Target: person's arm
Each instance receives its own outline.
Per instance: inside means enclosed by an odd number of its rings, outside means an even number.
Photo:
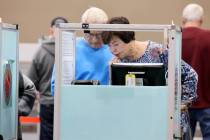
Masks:
[[[41,61],[40,59],[41,49],[39,49],[34,56],[28,72],[27,75],[29,79],[33,82],[37,90],[39,91],[39,86],[40,74],[39,76],[40,67],[43,67],[41,66],[40,65],[40,61]]]
[[[182,104],[190,104],[197,99],[197,92],[196,94],[198,80],[198,76],[194,69],[192,67],[182,60],[181,61],[181,87],[182,93],[181,97],[182,101]],[[167,71],[168,67],[168,50],[164,50],[159,56],[162,63],[164,63]]]
[[[181,63],[181,77],[182,93],[182,103],[185,104],[190,104],[197,99],[197,92],[196,92],[197,90],[198,76],[194,69],[192,67],[182,60]]]
[[[37,91],[36,90],[35,86],[31,80],[29,78],[22,74],[22,76],[23,82],[22,80],[23,89],[18,91],[23,93],[19,93],[18,112],[18,115],[21,116],[25,116],[29,115],[33,107],[36,96]],[[19,84],[19,88],[21,88],[20,86],[21,86],[20,84],[21,80],[19,80]]]

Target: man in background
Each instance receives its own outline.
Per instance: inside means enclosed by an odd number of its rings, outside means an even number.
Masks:
[[[209,83],[210,73],[210,62],[209,64],[210,56],[210,31],[201,28],[201,26],[203,22],[203,16],[204,12],[202,7],[200,5],[196,4],[189,4],[184,8],[183,13],[183,21],[182,44],[182,54],[183,60],[184,60],[194,68],[198,74],[198,89],[197,87],[198,98],[196,102],[192,104],[192,105],[189,109],[191,128],[192,132],[192,136],[194,136],[197,121],[198,122],[199,122],[203,138],[203,140],[210,140],[210,87]]]
[[[66,23],[68,22],[65,18],[61,17],[55,17],[51,22],[51,24],[49,36],[43,38],[41,42],[41,46],[40,48],[34,57],[31,64],[28,75],[29,77],[34,83],[37,89],[40,94],[40,118],[41,122],[40,133],[40,140],[52,140],[53,138],[53,129],[54,109],[54,100],[51,94],[50,88],[50,84],[53,67],[54,63],[55,53],[55,43],[54,30],[56,25],[60,23]]]

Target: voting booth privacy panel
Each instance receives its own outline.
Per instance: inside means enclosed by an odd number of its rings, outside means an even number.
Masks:
[[[17,75],[18,55],[18,26],[4,23],[0,23],[0,139],[9,140],[18,138],[17,137],[17,100],[18,98],[17,93],[18,89],[17,84],[18,79]]]
[[[55,60],[56,66],[55,97],[55,107],[54,130],[54,140],[137,140],[141,139],[150,140],[172,140],[180,137],[180,113],[181,91],[180,61],[181,55],[180,51],[181,45],[181,33],[180,29],[174,25],[155,25],[127,24],[120,25],[114,24],[89,24],[69,23],[67,24],[60,24],[56,29],[56,56]],[[162,32],[164,35],[163,41],[164,43],[164,47],[169,47],[168,81],[167,86],[113,86],[109,85],[105,86],[95,85],[71,85],[71,81],[75,79],[75,54],[76,32],[80,30],[116,31],[131,31]],[[177,83],[175,85],[175,78]]]

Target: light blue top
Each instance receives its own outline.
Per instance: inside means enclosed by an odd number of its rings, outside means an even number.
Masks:
[[[109,68],[108,64],[109,62],[112,58],[113,57],[107,45],[102,45],[102,47],[98,48],[92,48],[87,41],[82,38],[78,38],[77,40],[76,49],[76,80],[99,80],[101,85],[107,85],[109,81]]]
[[[102,45],[102,47],[98,48],[92,48],[87,41],[83,38],[77,38],[76,43],[76,49],[75,74],[75,79],[78,80],[99,80],[100,84],[103,85],[108,85],[109,81],[109,60],[110,62],[113,56],[110,51],[108,46],[106,45]],[[53,71],[51,83],[51,90],[53,96],[54,94],[54,88],[55,72],[54,67]]]

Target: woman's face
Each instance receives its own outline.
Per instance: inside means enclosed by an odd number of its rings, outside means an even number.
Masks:
[[[120,59],[126,58],[127,57],[128,49],[129,46],[125,43],[118,37],[117,36],[113,36],[109,44],[110,51],[111,51],[113,55],[114,55]]]
[[[102,33],[97,31],[93,31],[89,33],[87,33],[85,34],[85,38],[90,45],[94,48],[100,48],[102,45],[103,43],[102,38],[101,34],[102,36]]]

